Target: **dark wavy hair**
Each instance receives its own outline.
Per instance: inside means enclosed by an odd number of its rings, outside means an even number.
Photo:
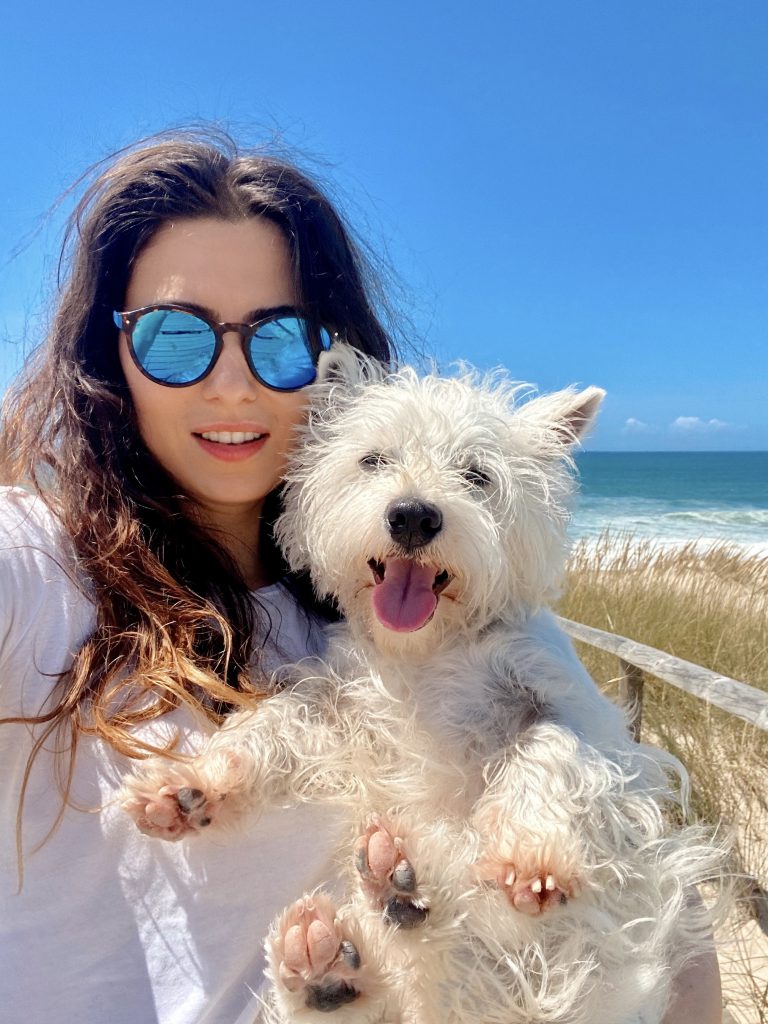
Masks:
[[[0,479],[30,487],[42,497],[74,544],[78,567],[96,607],[96,627],[38,715],[20,720],[41,726],[27,769],[25,790],[34,758],[53,729],[69,726],[69,767],[60,779],[65,795],[69,790],[78,735],[89,732],[134,758],[152,749],[132,734],[132,725],[158,717],[184,701],[215,720],[232,707],[256,700],[265,687],[252,670],[258,611],[237,568],[217,541],[199,526],[188,500],[143,445],[118,357],[118,333],[110,314],[120,308],[135,261],[160,227],[172,219],[214,217],[230,220],[256,216],[271,219],[285,235],[289,248],[298,304],[312,322],[329,324],[358,349],[385,362],[394,359],[393,345],[382,323],[381,287],[358,243],[320,187],[290,162],[259,152],[243,151],[223,132],[170,132],[145,141],[98,165],[70,220],[60,262],[59,299],[48,336],[5,399],[0,436]],[[279,507],[278,493],[266,499],[261,556],[274,572],[282,571],[269,526]],[[295,578],[289,583],[305,607],[316,607],[307,581]]]

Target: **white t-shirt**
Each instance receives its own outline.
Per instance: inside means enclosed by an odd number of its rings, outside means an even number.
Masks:
[[[304,807],[268,811],[244,834],[233,839],[202,835],[173,844],[144,837],[116,804],[115,795],[131,762],[89,737],[80,737],[71,794],[80,811],[68,806],[54,836],[32,853],[55,819],[62,802],[53,777],[52,739],[37,759],[28,784],[23,821],[25,864],[23,888],[18,892],[16,819],[21,783],[33,739],[29,726],[2,724],[0,732],[0,1018],[6,1024],[235,1024],[263,982],[263,940],[271,920],[285,905],[333,875],[332,855],[340,834],[340,819],[326,808]],[[75,568],[56,522],[41,502],[21,491],[0,488],[0,716],[35,713],[94,625],[94,608],[75,583]],[[321,624],[310,620],[280,584],[258,591],[258,599],[268,607],[274,628],[266,653],[274,664],[322,651]],[[183,749],[199,748],[203,735],[192,717],[181,708],[139,731],[155,738],[178,726],[184,731]]]

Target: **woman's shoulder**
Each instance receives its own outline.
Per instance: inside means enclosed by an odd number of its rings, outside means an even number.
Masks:
[[[62,570],[66,565],[68,573],[74,563],[73,548],[60,523],[42,498],[19,487],[1,486],[0,491],[0,558],[7,565],[29,566],[56,563]]]
[[[18,487],[0,487],[0,626],[23,616],[29,624],[36,610],[42,611],[46,605],[71,603],[74,598],[84,597],[86,589],[78,571],[73,545],[56,517],[41,498]]]
[[[3,535],[14,533],[27,537],[31,534],[50,533],[55,527],[56,521],[53,515],[41,497],[21,487],[15,486],[0,486],[0,526],[3,530]]]
[[[14,693],[33,681],[37,691],[46,673],[59,673],[71,659],[71,651],[76,650],[93,628],[93,607],[78,570],[72,545],[59,522],[42,499],[19,488],[1,487],[0,492],[0,669],[0,693],[4,707],[14,707]],[[43,688],[51,684],[47,675]]]

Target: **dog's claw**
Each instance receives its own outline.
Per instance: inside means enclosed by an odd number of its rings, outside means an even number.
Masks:
[[[348,940],[342,940],[339,952],[340,959],[349,967],[354,970],[358,970],[361,965],[361,960],[359,952],[352,942]]]

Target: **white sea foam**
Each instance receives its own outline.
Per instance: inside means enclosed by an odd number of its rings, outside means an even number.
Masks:
[[[683,507],[676,503],[637,498],[606,498],[588,497],[577,507],[569,532],[574,541],[582,539],[594,541],[606,531],[624,537],[630,535],[641,541],[652,541],[655,546],[667,548],[693,543],[701,550],[724,543],[736,546],[747,555],[768,556],[768,508],[737,506],[708,506],[699,504]]]

